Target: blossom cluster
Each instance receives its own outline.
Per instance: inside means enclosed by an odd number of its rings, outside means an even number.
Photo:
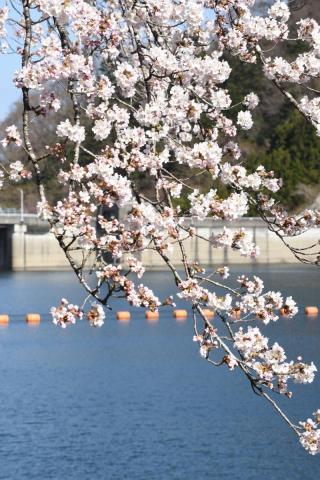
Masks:
[[[284,300],[280,292],[269,291],[262,293],[264,288],[263,281],[258,277],[254,276],[252,280],[243,275],[238,278],[238,282],[243,290],[241,297],[235,304],[236,307],[241,314],[249,315],[253,314],[265,324],[268,324],[269,322],[278,320],[277,311],[281,309],[285,312],[288,318],[292,318],[298,311],[296,304],[292,297],[288,297]]]
[[[146,307],[152,310],[157,310],[161,303],[156,295],[154,294],[152,290],[142,284],[135,286],[134,282],[128,279],[126,275],[122,270],[122,266],[108,265],[104,266],[102,270],[98,270],[96,273],[99,280],[112,284],[114,289],[116,287],[122,291],[131,305],[138,307]],[[129,257],[128,261],[128,265],[131,270],[136,272],[138,277],[139,278],[143,272],[141,265],[139,261]]]
[[[265,384],[270,388],[290,397],[292,394],[287,388],[287,383],[290,378],[293,382],[305,384],[310,383],[314,380],[315,373],[317,369],[313,363],[309,364],[302,362],[300,357],[295,361],[287,362],[284,349],[276,342],[270,348],[268,345],[268,340],[260,331],[258,327],[253,327],[249,326],[245,332],[242,327],[234,335],[234,346],[242,355],[247,366],[252,369],[261,383]]]
[[[314,419],[308,419],[304,422],[299,422],[304,431],[300,435],[300,441],[303,447],[312,455],[314,455],[320,452],[320,410],[317,410],[313,415]]]
[[[104,324],[105,314],[104,310],[101,304],[93,303],[87,315],[88,320],[91,326],[96,327],[100,327]]]
[[[8,7],[3,7],[1,8],[0,9],[0,52],[6,51],[7,46],[6,39],[5,41],[7,34],[6,29],[5,27],[9,12],[9,11]]]
[[[238,250],[242,256],[248,256],[254,259],[259,253],[259,247],[253,243],[253,237],[252,233],[243,228],[233,231],[225,226],[222,232],[217,234],[211,234],[210,241],[214,248],[224,247],[228,246],[235,250]]]
[[[162,305],[173,306],[173,298],[161,302],[154,290],[135,280],[144,277],[143,253],[149,250],[158,254],[173,273],[179,297],[191,303],[193,309],[212,308],[223,323],[233,328],[237,322],[253,320],[265,324],[277,320],[279,308],[292,318],[298,311],[292,297],[284,298],[280,292],[265,290],[261,278],[239,275],[234,289],[219,282],[229,277],[228,267],[222,266],[207,275],[202,265],[192,265],[183,244],[199,234],[188,222],[209,220],[226,224],[221,231],[206,237],[212,248],[230,247],[240,255],[254,258],[260,253],[251,232],[233,224],[249,213],[251,205],[280,237],[294,236],[320,226],[320,211],[305,210],[290,216],[272,197],[282,186],[281,179],[261,165],[254,169],[247,167],[237,137],[252,128],[259,99],[254,91],[248,91],[236,104],[227,82],[232,72],[229,53],[244,62],[261,64],[263,72],[320,132],[320,101],[314,88],[305,89],[320,75],[320,27],[314,19],[304,18],[295,25],[296,35],[308,48],[289,60],[278,56],[274,45],[291,40],[289,32],[290,8],[286,1],[274,0],[264,15],[257,15],[253,0],[137,0],[133,1],[39,0],[36,6],[25,1],[19,19],[19,8],[12,8],[12,20],[7,7],[0,9],[0,41],[5,40],[6,22],[10,25],[23,64],[14,76],[14,83],[23,93],[23,121],[6,127],[1,143],[4,149],[20,149],[21,158],[13,163],[1,162],[0,182],[36,181],[39,189],[38,213],[47,221],[81,283],[94,300],[87,314],[90,326],[101,327],[106,319],[102,305],[109,306],[113,296],[124,298],[130,305],[156,310]],[[223,343],[216,328],[203,315],[204,333],[195,335],[202,357],[209,359],[211,351],[224,350],[221,362],[231,370],[238,366],[255,376],[259,384],[289,395],[287,380],[305,384],[312,381],[316,368],[301,361],[288,362],[283,349],[276,342],[271,348],[257,327],[242,328],[231,337],[239,354],[239,359]],[[64,328],[83,317],[82,309],[62,298],[61,304],[51,310],[54,323]],[[36,116],[48,122],[55,138],[41,150],[30,134]],[[46,161],[58,166],[57,185],[61,194],[56,202],[49,202],[44,180]],[[300,437],[301,444],[312,454],[319,450],[319,424],[308,420]],[[172,253],[176,247],[180,250],[184,268],[182,276],[175,268]],[[94,271],[95,288],[90,286],[85,279],[87,270]],[[214,287],[224,288],[223,294]]]
[[[12,143],[16,144],[19,148],[22,144],[21,136],[19,131],[15,125],[12,125],[6,128],[6,136],[3,140],[2,138],[1,144],[5,147]]]
[[[83,315],[82,311],[80,309],[77,305],[71,304],[63,297],[59,306],[51,308],[51,314],[53,319],[53,323],[62,327],[62,328],[66,328],[70,324],[75,324],[77,320],[81,319]]]

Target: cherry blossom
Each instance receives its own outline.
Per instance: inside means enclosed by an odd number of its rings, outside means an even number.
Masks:
[[[238,113],[237,122],[241,128],[245,129],[243,130],[248,130],[253,126],[253,122],[251,114],[249,111],[242,111]]]
[[[8,17],[9,11],[8,7],[3,7],[1,8],[0,9],[0,52],[5,52],[7,48],[7,44],[5,40],[7,34],[6,29],[6,22]]]
[[[59,325],[63,328],[65,328],[70,324],[75,324],[77,320],[82,318],[82,313],[77,305],[70,304],[67,300],[63,298],[59,306],[51,308],[51,313],[53,320],[53,324]]]
[[[84,127],[77,125],[72,125],[70,121],[66,119],[66,121],[60,123],[57,128],[57,135],[61,137],[66,136],[64,137],[68,137],[71,141],[76,142],[83,142],[85,138],[85,131]]]
[[[96,327],[100,327],[104,324],[105,314],[102,305],[95,303],[93,303],[90,310],[87,314],[87,317],[91,326]]]
[[[18,147],[22,146],[22,142],[20,134],[16,126],[12,125],[6,128],[6,136],[1,142],[3,146],[3,147],[7,147],[9,144],[13,143]]]
[[[227,82],[232,72],[230,54],[242,62],[261,64],[261,72],[314,127],[320,136],[320,100],[312,81],[320,76],[320,25],[310,17],[299,20],[289,33],[290,8],[287,2],[276,0],[263,16],[256,13],[253,0],[204,1],[200,0],[88,1],[39,0],[36,7],[33,2],[16,0],[11,6],[0,9],[0,29],[1,51],[6,47],[8,25],[14,38],[10,49],[21,57],[21,68],[14,74],[14,82],[22,96],[22,118],[16,125],[7,126],[1,141],[3,148],[18,148],[22,158],[12,163],[1,162],[0,183],[36,181],[39,192],[38,213],[48,223],[77,278],[93,303],[86,310],[64,300],[51,310],[53,322],[64,328],[85,316],[92,327],[104,325],[106,307],[112,309],[114,297],[128,302],[129,306],[152,309],[172,308],[176,297],[187,302],[193,310],[195,335],[201,357],[212,365],[241,370],[255,392],[269,401],[266,392],[292,396],[288,382],[307,384],[313,381],[316,365],[287,359],[284,349],[276,341],[271,347],[260,328],[279,320],[280,308],[291,319],[299,309],[291,295],[284,299],[281,292],[264,289],[264,281],[256,276],[236,275],[228,265],[204,267],[189,258],[184,243],[201,236],[193,222],[209,221],[222,226],[214,233],[201,238],[213,249],[230,248],[239,255],[256,259],[260,252],[250,231],[241,227],[241,220],[253,206],[271,231],[275,232],[298,259],[306,263],[319,263],[318,243],[298,249],[289,239],[320,226],[320,211],[308,209],[291,215],[277,203],[273,194],[282,187],[282,180],[263,167],[249,168],[240,146],[241,134],[249,135],[255,120],[255,107],[260,103],[253,86],[236,104]],[[144,276],[148,252],[156,253],[173,276],[176,288],[169,298],[161,299],[147,284],[136,282]],[[320,451],[319,414],[296,427],[278,406],[277,411],[298,436],[303,447],[312,455]],[[54,128],[56,139],[42,149],[29,135],[36,115],[45,123],[53,112],[57,112]],[[57,182],[62,194],[56,202],[51,202],[43,179],[45,160],[58,166]],[[307,50],[289,58],[281,58],[273,46],[296,39],[303,42]],[[215,315],[213,322],[205,316],[204,308],[214,309]],[[182,262],[182,270],[174,264],[177,248]],[[70,105],[71,113],[63,114],[66,105]],[[228,331],[228,342],[219,330]],[[243,322],[251,322],[244,331]],[[120,209],[120,216],[110,213]]]

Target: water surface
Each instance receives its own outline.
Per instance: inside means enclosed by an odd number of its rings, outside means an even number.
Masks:
[[[263,400],[254,395],[240,373],[230,372],[225,368],[214,369],[201,359],[194,344],[191,317],[185,322],[176,322],[169,313],[162,313],[158,323],[147,323],[142,312],[136,309],[129,324],[118,323],[111,312],[103,329],[92,329],[84,322],[65,330],[53,326],[46,312],[63,296],[74,302],[82,303],[83,293],[70,273],[13,273],[0,275],[0,311],[11,314],[10,326],[0,330],[0,403],[0,479],[133,480],[225,480],[308,480],[320,477],[320,457],[311,457],[302,450],[295,436]],[[306,361],[313,360],[320,367],[320,319],[309,319],[302,313],[292,320],[284,319],[265,328],[266,335],[282,344],[293,358],[301,353]],[[317,305],[319,301],[319,270],[305,267],[274,267],[253,270],[247,266],[247,272],[263,275],[267,287],[293,295],[301,305]],[[318,378],[312,385],[295,387],[292,400],[282,399],[281,403],[296,420],[308,418],[320,405],[320,383]],[[148,282],[164,295],[171,293],[171,284],[166,273],[148,273]],[[43,313],[40,327],[26,326],[23,315],[32,311]]]

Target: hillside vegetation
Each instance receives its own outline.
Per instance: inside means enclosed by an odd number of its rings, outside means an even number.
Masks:
[[[225,85],[231,93],[234,104],[240,102],[249,92],[254,91],[260,97],[260,104],[254,112],[255,127],[239,139],[243,154],[241,161],[250,170],[261,164],[283,179],[283,187],[276,197],[290,210],[298,210],[312,203],[320,192],[320,139],[307,121],[287,103],[281,93],[264,77],[260,64],[245,64],[230,56],[228,60],[233,69],[231,76]],[[57,124],[67,116],[72,120],[72,111],[67,99],[58,113],[52,113],[44,120],[41,114],[34,118],[31,132],[32,140],[39,152],[46,152],[45,145],[52,145],[58,141],[55,132]],[[59,200],[61,193],[61,187],[56,180],[58,172],[58,163],[52,154],[43,160],[45,167],[44,174],[50,200]],[[297,18],[311,16],[320,22],[319,0],[295,0],[290,3],[292,10],[292,25]],[[0,193],[0,207],[19,207],[19,193],[15,185],[7,185]],[[25,206],[27,211],[34,211],[38,199],[36,186],[29,183],[21,186],[25,191]],[[307,48],[302,42],[293,48],[289,42],[280,50],[275,45],[272,54],[293,58]],[[18,104],[13,106],[12,111],[0,126],[0,131],[4,132],[6,126],[21,123],[21,108]],[[6,161],[21,160],[21,156],[14,148],[0,149],[0,157]],[[218,188],[222,196],[224,186],[212,184],[212,180],[208,172],[205,182],[201,181],[199,188],[204,191],[213,186]],[[97,150],[98,145],[88,127],[87,145],[93,151]],[[140,188],[147,190],[151,180],[140,174]],[[269,0],[262,0],[256,4],[264,9]],[[67,160],[72,157],[67,145],[64,152]],[[233,109],[229,115],[235,118],[239,109]],[[64,85],[54,85],[54,89],[67,89]],[[187,208],[187,202],[182,199],[181,206]],[[82,154],[82,162],[86,162],[85,154]],[[196,174],[193,181],[197,184]]]

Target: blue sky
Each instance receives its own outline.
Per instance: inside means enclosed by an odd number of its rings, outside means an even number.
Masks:
[[[12,81],[13,73],[20,68],[20,59],[18,55],[14,55],[0,54],[0,121],[4,119],[9,112],[14,102],[19,99],[21,92],[20,90],[16,88]]]
[[[19,70],[21,67],[21,59],[18,55],[14,54],[0,54],[0,121],[4,120],[7,115],[10,111],[15,101],[19,100],[21,97],[21,90],[16,88],[12,80],[15,71]],[[212,18],[212,11],[208,10],[206,13],[206,18]],[[4,6],[6,2],[2,0],[0,0],[0,7]],[[10,32],[10,27],[6,29]]]
[[[19,100],[21,93],[20,89],[16,88],[12,81],[14,73],[21,68],[21,58],[19,55],[12,53],[0,53],[0,122],[4,119],[10,111],[15,101]],[[9,42],[15,49],[17,45],[14,40],[14,36],[12,28],[10,25],[6,24],[6,30],[8,34]],[[6,7],[7,1],[3,0],[0,0],[0,7]],[[10,11],[10,17],[15,19],[16,15],[11,8]]]

